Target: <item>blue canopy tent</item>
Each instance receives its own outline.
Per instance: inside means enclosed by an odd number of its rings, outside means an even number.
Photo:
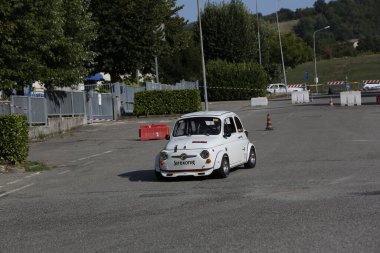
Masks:
[[[102,81],[106,80],[104,78],[104,74],[102,73],[97,73],[93,75],[85,78],[86,81]]]

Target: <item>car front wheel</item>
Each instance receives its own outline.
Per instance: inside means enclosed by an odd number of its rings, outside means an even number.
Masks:
[[[228,177],[230,171],[230,167],[228,159],[225,155],[222,159],[221,165],[219,169],[215,172],[218,172],[216,173],[219,178],[224,178]]]
[[[244,164],[246,168],[254,168],[256,164],[256,156],[255,149],[252,147],[251,147],[247,163]]]

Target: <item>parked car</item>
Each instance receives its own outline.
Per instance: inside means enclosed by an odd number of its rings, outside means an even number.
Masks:
[[[380,83],[367,83],[363,86],[363,90],[367,91],[370,90],[375,90],[380,89]]]
[[[155,173],[158,179],[170,178],[182,176],[208,176],[214,172],[218,177],[223,178],[228,176],[231,168],[243,165],[248,168],[253,168],[256,164],[256,151],[255,147],[248,138],[248,133],[244,128],[239,117],[235,113],[227,111],[205,111],[186,114],[180,117],[175,124],[172,133],[167,136],[168,142],[163,150],[156,156],[155,165]]]
[[[267,88],[267,93],[272,94],[284,94],[299,91],[303,91],[304,89],[305,88],[301,86],[303,85],[296,85],[295,87],[290,85],[288,87],[286,84],[280,83],[277,83],[273,84],[269,84]]]

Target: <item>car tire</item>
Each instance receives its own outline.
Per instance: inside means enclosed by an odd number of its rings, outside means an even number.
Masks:
[[[256,159],[257,161],[255,149],[252,147],[251,147],[248,159],[248,161],[244,164],[246,168],[254,168],[256,165]]]
[[[227,155],[226,157],[225,155],[222,159],[220,168],[216,171],[216,174],[218,178],[227,178],[229,174],[230,170],[230,166],[229,163]]]

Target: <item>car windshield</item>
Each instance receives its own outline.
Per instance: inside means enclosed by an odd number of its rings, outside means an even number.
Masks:
[[[221,121],[219,118],[211,117],[191,117],[193,118],[188,118],[178,120],[174,126],[173,135],[175,137],[193,135],[218,135],[221,131]]]

